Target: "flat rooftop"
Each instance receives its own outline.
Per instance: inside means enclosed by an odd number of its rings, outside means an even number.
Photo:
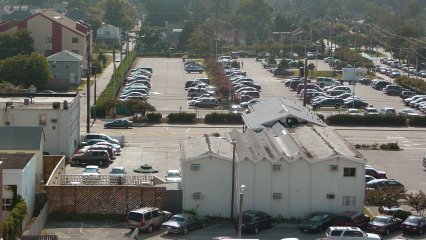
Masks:
[[[25,167],[34,155],[35,154],[24,154],[26,153],[18,154],[0,153],[0,161],[2,162],[1,167],[4,169],[24,169]]]
[[[58,102],[60,103],[60,107],[62,110],[64,101],[68,102],[69,107],[73,102],[79,96],[78,92],[73,94],[17,94],[19,95],[13,94],[0,94],[0,104],[1,108],[5,107],[7,102],[11,102],[13,105],[13,109],[52,109],[53,103]],[[25,99],[28,99],[29,103],[28,105],[25,105]]]

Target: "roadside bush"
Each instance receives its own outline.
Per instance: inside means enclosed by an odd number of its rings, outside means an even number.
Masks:
[[[243,123],[241,114],[237,113],[222,113],[215,112],[205,115],[205,123],[210,124],[241,124]]]
[[[399,151],[400,149],[399,145],[397,144],[399,143],[389,143],[385,144],[381,144],[380,147],[381,150],[390,150]]]
[[[391,116],[371,115],[363,116],[343,114],[335,114],[337,115],[332,115],[326,118],[326,123],[330,125],[350,125],[371,126],[405,126],[406,120],[404,116]]]
[[[168,123],[195,123],[196,114],[194,113],[178,112],[180,113],[170,113],[167,117],[168,119]]]
[[[4,220],[3,225],[3,238],[6,240],[14,240],[18,238],[21,234],[22,230],[21,228],[22,222],[26,215],[27,209],[25,201],[21,199],[19,199],[15,206],[10,212],[6,219]]]
[[[162,115],[161,113],[157,113],[153,112],[154,113],[150,113],[146,114],[146,116],[147,122],[152,123],[160,123],[161,117],[162,119]]]
[[[426,116],[416,116],[414,117],[410,117],[410,126],[415,127],[425,127],[426,125]]]

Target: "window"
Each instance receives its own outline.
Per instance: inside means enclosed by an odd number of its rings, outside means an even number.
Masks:
[[[144,214],[144,220],[146,221],[152,219],[152,217],[151,212],[148,212]]]
[[[280,171],[281,169],[281,165],[277,164],[278,165],[273,165],[273,171]]]
[[[55,69],[56,67],[56,63],[53,63],[51,66],[52,69]]]
[[[49,56],[52,55],[53,51],[49,49],[50,50],[45,50],[45,56]]]
[[[342,176],[347,177],[355,177],[356,173],[356,168],[344,168],[344,175]]]
[[[200,164],[191,164],[191,170],[199,170],[200,168]]]
[[[328,193],[327,195],[327,199],[334,199],[335,198],[335,194],[331,193]]]
[[[3,198],[2,201],[2,210],[5,211],[11,211],[12,209],[12,199],[6,198],[7,199]]]
[[[356,196],[343,196],[342,201],[343,199],[342,205],[345,206],[355,206],[356,200]]]
[[[159,212],[160,211],[156,210],[152,212],[152,217],[155,218],[159,216]]]
[[[47,120],[47,115],[43,113],[40,113],[39,116],[39,125],[41,125],[46,126]]]
[[[329,167],[330,171],[338,171],[338,165],[330,165]]]
[[[77,37],[73,37],[72,39],[72,43],[79,43],[79,38]]]
[[[45,43],[52,43],[52,37],[45,37]]]

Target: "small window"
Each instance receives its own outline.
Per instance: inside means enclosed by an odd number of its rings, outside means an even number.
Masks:
[[[49,56],[52,55],[53,51],[54,50],[49,49],[47,50],[45,50],[45,56]]]
[[[191,164],[191,170],[199,170],[200,168],[200,164]]]
[[[72,43],[79,43],[79,38],[77,37],[73,37],[72,39]]]
[[[331,193],[328,193],[327,195],[327,199],[334,199],[335,198],[335,194]]]
[[[281,165],[279,164],[275,165],[273,165],[273,171],[280,171],[281,169]]]
[[[344,168],[344,175],[342,176],[347,177],[355,177],[356,175],[356,168]]]
[[[152,217],[154,218],[159,216],[159,214],[158,210],[156,210],[152,212]]]
[[[52,37],[45,37],[45,43],[52,43]]]
[[[7,199],[3,198],[2,201],[2,207],[3,211],[11,211],[12,209],[12,199],[6,198]]]
[[[355,206],[356,200],[356,196],[343,196],[342,201],[343,199],[342,205],[345,206]]]
[[[46,126],[47,120],[47,115],[43,113],[40,113],[39,116],[39,125]]]
[[[144,214],[144,220],[146,221],[152,219],[152,217],[151,212],[148,212]]]
[[[341,230],[332,230],[330,234],[330,236],[340,236],[341,235],[343,231]]]
[[[51,67],[53,69],[57,68],[56,67],[56,64],[52,64]]]
[[[330,171],[338,171],[338,165],[330,165],[329,167]]]
[[[282,193],[273,193],[273,199],[281,199],[282,197]]]

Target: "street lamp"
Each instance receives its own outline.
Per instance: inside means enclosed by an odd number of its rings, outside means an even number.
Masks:
[[[238,239],[241,239],[242,235],[242,210],[243,198],[243,194],[245,190],[246,186],[245,185],[241,185],[240,188],[240,192],[239,197],[240,195],[239,213],[238,231]]]

